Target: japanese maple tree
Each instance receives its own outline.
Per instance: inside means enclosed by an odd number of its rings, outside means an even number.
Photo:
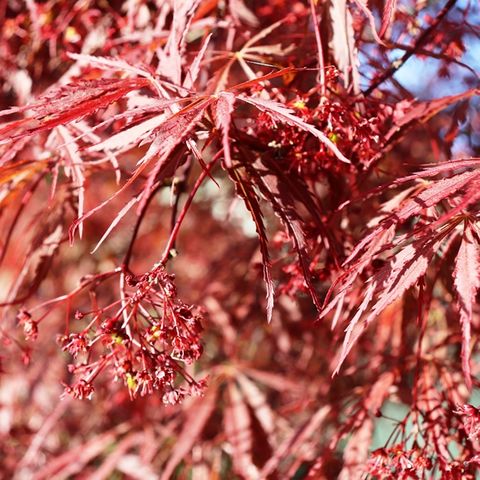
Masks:
[[[480,285],[480,127],[479,105],[480,7],[475,1],[351,0],[123,0],[0,0],[0,343],[0,477],[20,479],[342,479],[474,479],[480,471],[480,310],[477,302]]]

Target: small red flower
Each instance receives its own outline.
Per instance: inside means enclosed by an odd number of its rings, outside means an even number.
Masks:
[[[32,319],[31,315],[27,310],[21,309],[17,315],[18,324],[23,326],[24,335],[26,340],[33,341],[37,340],[38,334],[38,322]]]
[[[480,440],[480,409],[476,408],[469,404],[465,404],[463,405],[459,405],[454,413],[455,413],[461,416],[463,425],[466,433],[467,433],[469,440],[473,441]]]

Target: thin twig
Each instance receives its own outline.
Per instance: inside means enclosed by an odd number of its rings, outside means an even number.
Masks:
[[[170,236],[160,261],[161,264],[165,265],[169,257],[171,251],[176,240],[179,230],[196,194],[201,185],[205,179],[216,162],[218,154],[206,167],[200,174],[195,183],[178,217]]]
[[[475,69],[464,63],[444,53],[436,53],[426,49],[421,48],[417,48],[397,43],[387,44],[395,49],[399,49],[407,51],[414,51],[413,53],[416,55],[422,55],[441,60],[444,60],[448,62],[453,63],[466,69],[470,72],[480,81],[480,76],[475,70]]]
[[[138,235],[139,230],[144,218],[147,211],[152,200],[160,188],[164,186],[163,183],[159,183],[153,187],[139,214],[131,237],[129,245],[122,264],[122,270],[128,273],[129,269],[129,265],[133,251],[133,247],[136,239]]]
[[[456,0],[449,0],[436,17],[432,24],[426,29],[422,33],[417,39],[411,50],[406,51],[404,55],[400,59],[396,61],[386,70],[362,93],[365,97],[369,95],[380,85],[394,75],[425,42],[456,3]]]
[[[317,77],[320,84],[320,90],[322,98],[326,96],[325,68],[323,54],[323,48],[320,33],[319,23],[315,6],[315,0],[310,0],[310,8],[313,21],[316,43],[317,43],[318,57],[319,72]]]

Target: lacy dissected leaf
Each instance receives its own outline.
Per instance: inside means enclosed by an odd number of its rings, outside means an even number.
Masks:
[[[352,433],[345,447],[343,454],[343,458],[344,466],[338,476],[338,480],[362,480],[365,476],[364,466],[368,457],[370,445],[371,444],[374,431],[374,426],[373,421],[369,418],[364,418],[359,428]]]
[[[357,244],[344,263],[344,272],[334,284],[327,295],[325,306],[322,316],[329,312],[340,300],[369,263],[376,257],[379,252],[394,246],[393,242],[395,234],[400,225],[429,208],[439,205],[443,200],[451,198],[465,190],[464,201],[455,208],[441,216],[437,221],[438,226],[450,219],[453,215],[476,200],[476,194],[469,189],[476,190],[480,174],[479,169],[465,171],[459,174],[428,183],[424,183],[406,198],[399,196],[399,202],[395,202],[395,208]],[[422,176],[426,178],[450,171],[456,167],[463,167],[478,166],[478,160],[472,160],[433,168],[398,180],[394,184],[401,184],[405,181],[416,180],[421,180]],[[339,295],[327,304],[329,297],[335,288]]]
[[[437,252],[440,245],[443,240],[443,236],[438,237],[436,236],[426,235],[427,239],[423,238],[408,245],[397,253],[389,263],[380,270],[373,280],[376,285],[376,289],[375,293],[378,299],[373,306],[367,318],[367,323],[377,316],[389,305],[402,296],[404,292],[414,284],[420,277],[424,275],[433,257]]]
[[[365,245],[365,249],[359,257],[353,264],[348,266],[348,268],[334,284],[331,290],[327,295],[327,302],[333,288],[339,285],[341,286],[335,297],[325,308],[322,312],[321,317],[323,317],[344,299],[348,292],[348,289],[353,285],[355,281],[365,268],[382,248],[390,244],[395,235],[395,225],[392,225],[379,231],[359,248],[357,247],[345,263],[347,264]],[[336,325],[336,318],[331,327],[334,329]]]
[[[425,166],[425,168],[411,175],[397,179],[388,186],[402,185],[406,182],[417,179],[423,179],[432,177],[443,173],[452,172],[452,171],[476,167],[480,167],[480,158],[461,158],[446,161],[444,162],[439,162],[432,166],[432,165]]]
[[[205,55],[212,36],[210,33],[204,40],[200,49],[198,53],[193,61],[190,66],[187,72],[183,83],[183,87],[187,89],[192,89],[200,71],[200,66],[203,59]]]
[[[145,164],[153,157],[165,158],[174,148],[188,136],[198,121],[200,121],[206,109],[214,100],[211,96],[206,99],[201,99],[185,107],[172,115],[159,126],[153,130],[147,138],[142,143],[152,142],[145,156],[138,162]]]
[[[393,212],[380,222],[379,226],[373,229],[355,248],[348,258],[346,262],[350,262],[367,245],[373,242],[377,242],[376,237],[393,225],[397,227],[412,217],[418,215],[423,211],[431,207],[439,205],[442,201],[455,195],[464,188],[468,188],[472,185],[478,182],[480,172],[476,170],[474,171],[469,171],[447,178],[442,179],[431,183],[422,185],[422,188],[410,197],[401,202]],[[447,217],[441,217],[442,221]]]
[[[385,2],[384,9],[382,17],[382,22],[381,27],[379,31],[379,38],[383,38],[389,27],[390,26],[394,16],[397,0],[386,0]]]
[[[442,98],[429,101],[415,102],[406,102],[408,106],[401,108],[399,112],[394,115],[394,120],[395,126],[392,127],[385,137],[388,142],[400,129],[410,125],[417,121],[423,123],[429,120],[441,111],[454,104],[460,101],[464,100],[479,94],[479,88],[473,88],[461,93],[443,97]]]
[[[112,58],[82,54],[69,53],[68,56],[73,59],[98,68],[109,71],[115,70],[134,75],[147,78],[151,77],[151,73],[147,68],[135,66],[124,60],[119,58]]]
[[[216,406],[217,390],[214,388],[209,389],[204,397],[196,399],[190,404],[187,417],[185,420],[183,427],[177,439],[174,447],[169,456],[169,458],[162,472],[161,480],[169,480],[178,464],[181,462],[184,457],[190,453],[194,444],[198,441],[201,434],[213,412]]]
[[[98,110],[107,106],[125,96],[128,92],[145,87],[149,84],[148,79],[141,78],[137,79],[106,79],[78,81],[51,91],[44,95],[34,104],[21,109],[27,111],[32,111],[34,115],[23,119],[6,124],[0,131],[0,141],[7,139],[12,140],[35,134],[72,121],[94,113]]]
[[[237,380],[243,395],[253,412],[259,423],[263,429],[272,448],[275,444],[273,433],[276,425],[276,417],[273,411],[270,407],[266,396],[254,382],[245,375],[239,373]]]
[[[152,159],[156,159],[156,164],[148,176],[143,195],[139,208],[140,210],[152,190],[154,184],[157,180],[157,177],[170,161],[170,155],[179,144],[189,137],[196,124],[201,120],[207,107],[215,100],[211,97],[208,97],[184,108],[171,116],[151,133],[148,140],[153,140],[148,150],[145,155],[139,162],[140,165],[135,174],[135,178],[142,172]]]
[[[372,34],[375,39],[379,44],[383,45],[383,42],[377,32],[375,22],[375,18],[372,12],[368,6],[368,0],[354,0],[355,2],[366,16],[369,22]]]
[[[233,17],[239,22],[243,22],[250,26],[258,26],[259,22],[257,18],[253,12],[246,6],[244,0],[230,0],[230,10]]]
[[[9,301],[20,301],[28,297],[35,292],[49,273],[53,259],[58,250],[64,235],[64,207],[60,204],[54,210],[41,217],[43,223],[41,223],[31,242],[31,244],[23,265],[9,294]]]
[[[350,77],[352,77],[353,88],[357,94],[359,90],[359,80],[352,16],[347,6],[346,0],[332,0],[330,7],[330,15],[333,33],[331,43],[334,57],[336,64],[343,75],[345,88],[350,85]]]
[[[477,292],[480,286],[480,268],[479,247],[477,237],[474,231],[474,226],[468,223],[465,228],[462,240],[455,260],[454,277],[454,283],[457,294],[457,304],[460,314],[460,320],[462,328],[462,363],[463,371],[467,385],[471,388],[470,348],[471,336],[471,328],[473,308]]]
[[[230,176],[235,185],[237,195],[241,197],[250,213],[255,225],[259,242],[260,250],[262,257],[262,263],[263,275],[266,287],[267,297],[267,317],[269,323],[271,321],[274,302],[274,286],[271,274],[271,264],[268,246],[268,240],[263,220],[263,216],[256,193],[249,181],[243,179],[237,171],[233,170],[229,170]]]
[[[238,388],[233,382],[229,382],[227,390],[228,398],[228,403],[224,415],[224,424],[226,437],[232,448],[232,459],[235,472],[247,480],[259,478],[258,470],[252,459],[252,431],[250,413],[246,404]]]
[[[94,130],[116,121],[126,120],[128,122],[125,128],[100,142],[95,136],[91,140],[94,144],[88,148],[88,152],[97,152],[104,151],[107,156],[113,150],[119,150],[124,151],[143,142],[146,138],[150,136],[152,131],[163,123],[168,117],[168,111],[177,108],[175,105],[180,102],[190,101],[190,98],[176,98],[165,100],[145,98],[141,96],[137,96],[133,102],[130,96],[129,103],[132,108],[108,118],[91,129],[84,132],[82,136],[90,136]],[[77,127],[79,122],[74,122]]]
[[[284,188],[295,201],[301,203],[307,210],[315,224],[321,234],[321,241],[328,243],[330,249],[333,256],[336,258],[338,246],[335,237],[325,223],[324,217],[321,216],[325,214],[325,209],[320,200],[314,195],[301,174],[294,170],[285,171],[285,167],[269,157],[265,156],[262,161],[266,168],[276,175],[279,180],[284,186]]]
[[[314,433],[319,431],[331,411],[330,405],[323,405],[318,409],[304,422],[292,432],[288,436],[276,450],[273,455],[265,465],[262,470],[260,478],[269,478],[270,475],[277,470],[278,466],[287,458],[293,456],[294,458],[299,456],[299,452],[300,446],[304,444]]]
[[[397,300],[418,280],[425,274],[434,256],[437,252],[444,238],[443,233],[432,237],[428,232],[425,236],[407,245],[391,258],[389,262],[371,278],[362,302],[347,328],[339,360],[334,373],[337,373],[351,349],[360,336],[375,318],[379,315],[392,303]]]
[[[373,385],[371,387],[367,396],[364,401],[365,408],[372,414],[377,415],[385,401],[388,397],[391,387],[395,384],[396,376],[394,372],[389,371],[380,375]]]
[[[307,123],[293,114],[293,110],[279,103],[269,100],[250,97],[243,95],[238,95],[238,99],[251,104],[261,111],[269,113],[273,119],[281,123],[285,123],[292,126],[295,126],[312,134],[322,143],[341,161],[347,163],[351,162],[344,156],[333,142],[322,132],[312,125]]]
[[[140,144],[152,142],[144,156],[139,159],[138,166],[128,181],[109,198],[88,211],[72,225],[69,234],[71,243],[78,224],[97,212],[130,187],[135,180],[140,177],[156,159],[156,162],[149,172],[140,198],[138,210],[142,209],[160,175],[164,177],[172,174],[175,167],[175,158],[170,156],[176,147],[188,137],[197,123],[203,116],[206,109],[215,99],[210,97],[196,102],[180,110],[161,122],[153,131],[145,132],[145,124],[141,126],[142,135],[146,135]],[[117,220],[127,213],[128,208],[123,208]],[[158,124],[159,118],[155,117],[153,123]],[[130,131],[124,140],[129,142]],[[130,202],[130,207],[136,202]],[[115,226],[115,220],[111,225]],[[110,227],[107,234],[111,231]]]
[[[259,41],[268,36],[285,22],[285,18],[272,24],[261,30],[246,41],[239,51],[237,51],[223,67],[218,70],[215,75],[216,83],[215,91],[218,92],[226,89],[233,65],[238,62],[244,73],[249,79],[248,81],[229,88],[229,90],[246,88],[248,86],[258,85],[265,80],[278,76],[280,72],[276,72],[265,75],[258,76],[245,61],[246,57],[251,60],[262,61],[262,50],[264,46],[256,45]]]
[[[398,208],[393,211],[385,221],[385,223],[401,223],[413,216],[418,214],[423,210],[439,204],[443,200],[452,196],[473,182],[478,180],[480,173],[477,169],[472,171],[467,171],[462,173],[448,178],[444,178],[426,185],[420,192],[402,202]],[[383,224],[375,230],[377,233],[386,226]],[[367,238],[371,238],[372,234]]]
[[[160,114],[139,123],[131,127],[121,131],[107,138],[103,141],[89,148],[89,151],[104,151],[122,149],[127,149],[143,141],[155,129],[165,122],[166,118],[166,114]]]
[[[222,131],[222,143],[226,167],[231,168],[232,164],[230,142],[229,132],[232,113],[234,109],[235,99],[235,95],[230,92],[223,92],[218,95],[218,99],[215,105],[216,127]]]
[[[321,307],[321,303],[312,280],[312,275],[310,271],[310,261],[308,253],[308,248],[301,218],[296,210],[295,201],[286,183],[282,182],[280,178],[275,175],[267,174],[262,175],[257,171],[246,164],[245,166],[251,178],[262,194],[270,204],[273,210],[282,222],[292,241],[300,262],[306,286],[315,305],[320,312]]]
[[[87,465],[89,461],[101,453],[119,438],[120,434],[125,432],[126,427],[125,423],[121,423],[120,425],[77,445],[73,446],[64,453],[58,456],[54,461],[47,464],[41,469],[35,473],[35,477],[39,480],[45,480],[56,477],[64,478],[75,474],[81,472],[83,468]]]
[[[467,169],[480,167],[480,158],[461,158],[443,162],[439,162],[432,165],[425,165],[423,169],[412,174],[402,177],[396,179],[390,183],[377,187],[366,193],[362,193],[361,199],[357,199],[356,201],[360,200],[364,201],[392,189],[416,180],[425,180],[443,174],[452,174],[457,170],[461,171]],[[386,212],[397,209],[400,202],[396,202],[392,200],[383,204],[382,210]],[[411,192],[405,189],[396,196],[400,200],[409,197]],[[353,200],[348,200],[339,207],[341,209],[354,202]],[[392,202],[392,208],[389,208],[389,202]]]
[[[187,33],[195,11],[200,3],[199,0],[179,0],[173,3],[173,19],[166,45],[164,49],[157,49],[157,54],[159,61],[157,72],[169,79],[176,85],[181,85],[182,63],[182,56],[185,46]]]
[[[64,171],[67,177],[71,178],[72,187],[75,189],[75,194],[77,197],[77,217],[78,219],[82,218],[84,212],[85,196],[85,184],[84,165],[81,158],[78,145],[66,126],[60,125],[55,130],[61,145],[63,144],[61,149],[64,160]],[[83,229],[83,223],[79,222],[79,235],[82,239]]]
[[[227,89],[227,91],[238,91],[245,90],[252,87],[257,86],[268,80],[280,77],[287,77],[295,72],[305,70],[301,68],[288,67],[272,72],[258,77],[252,80],[249,80],[235,85]]]
[[[424,182],[409,192],[408,196],[399,196],[393,201],[387,202],[393,210],[367,235],[358,243],[344,263],[344,272],[330,289],[322,316],[337,306],[340,310],[347,294],[366,267],[383,252],[400,248],[380,270],[370,279],[360,304],[348,325],[336,372],[363,331],[389,305],[398,299],[421,277],[426,273],[428,266],[440,245],[446,236],[450,236],[455,223],[454,217],[459,214],[479,197],[478,188],[479,169],[473,169],[434,181]],[[438,208],[445,199],[449,201],[429,223],[416,226],[412,235],[398,235],[398,230],[407,220],[420,215],[431,208]],[[477,166],[477,161],[462,161],[449,165],[437,166],[396,181],[421,180],[423,174],[425,178],[449,172],[453,169]],[[463,309],[462,324],[464,328],[472,314]],[[329,296],[336,289],[337,295],[329,302]],[[334,327],[338,319],[339,312],[334,317]],[[468,329],[463,331],[468,335]]]

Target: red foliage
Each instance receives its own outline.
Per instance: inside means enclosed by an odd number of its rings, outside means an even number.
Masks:
[[[418,478],[473,479],[480,469],[479,357],[480,179],[478,95],[479,78],[471,52],[478,49],[480,11],[473,2],[362,1],[211,0],[131,1],[0,0],[0,277],[1,295],[0,478],[86,478],[403,479]]]

